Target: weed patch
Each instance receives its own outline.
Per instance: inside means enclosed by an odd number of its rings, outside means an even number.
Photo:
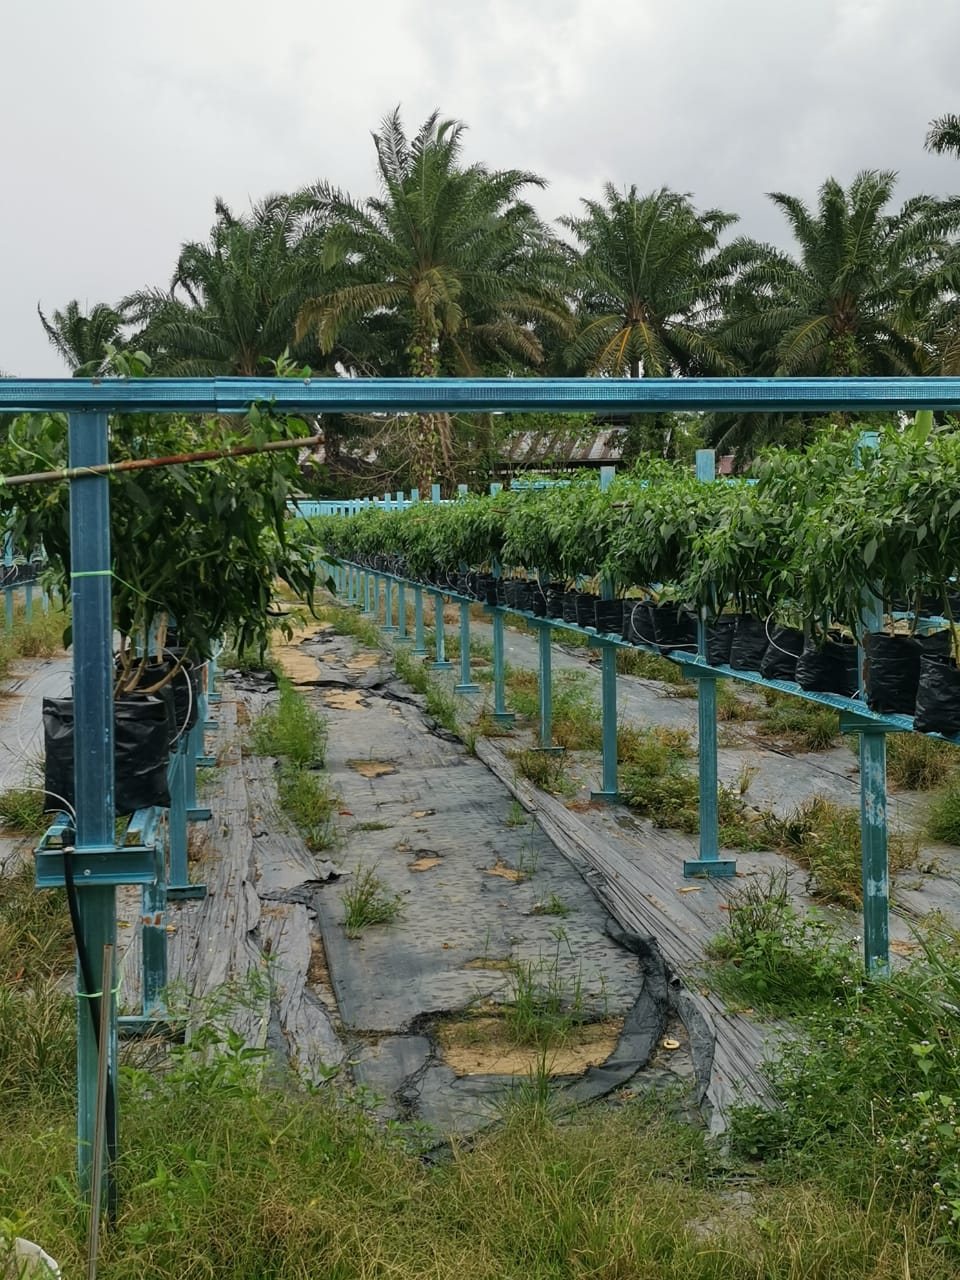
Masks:
[[[761,733],[796,750],[807,751],[820,751],[835,745],[839,737],[839,727],[837,713],[828,707],[786,695],[774,690],[764,690],[765,709],[758,720]]]
[[[821,796],[814,796],[785,818],[778,818],[771,814],[764,815],[764,825],[772,846],[782,851],[810,873],[811,888],[818,897],[855,910],[862,902],[861,835],[860,816],[857,811],[839,806]],[[899,832],[891,831],[888,838],[889,871],[892,877],[914,865],[918,853],[916,843]]]
[[[276,756],[298,766],[321,765],[324,760],[326,745],[326,722],[297,692],[289,680],[281,678],[279,682],[279,699],[277,704],[257,719],[251,727],[249,737],[251,748],[256,754]]]
[[[351,884],[340,897],[345,910],[344,926],[349,937],[356,937],[366,928],[372,925],[389,923],[396,918],[402,907],[402,899],[398,896],[389,894],[383,881],[377,874],[376,868],[358,866],[353,873]]]
[[[960,846],[960,778],[953,780],[933,798],[926,826],[927,833],[932,839],[956,846]]]
[[[514,752],[511,755],[517,774],[525,778],[542,790],[555,794],[563,794],[568,788],[564,770],[564,759],[562,755],[530,748]]]
[[[330,788],[325,777],[317,772],[285,761],[278,770],[277,789],[280,806],[295,824],[308,848],[316,852],[331,848],[335,842],[333,817],[337,803],[337,796]]]
[[[708,975],[708,981],[729,1003],[775,1014],[801,1014],[841,995],[858,979],[859,960],[850,947],[838,940],[836,928],[815,911],[799,913],[789,901],[786,876],[780,872],[729,895],[727,928],[711,942],[707,953],[717,962]]]
[[[960,763],[960,748],[943,740],[916,733],[889,734],[886,739],[887,779],[901,789],[921,791],[934,789],[957,774]]]

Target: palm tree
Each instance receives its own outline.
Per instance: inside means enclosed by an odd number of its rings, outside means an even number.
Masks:
[[[731,249],[719,247],[721,234],[737,217],[718,210],[697,211],[688,196],[664,188],[641,197],[634,185],[621,193],[609,182],[604,188],[602,201],[583,200],[584,216],[559,219],[577,240],[570,254],[570,278],[577,302],[578,332],[567,350],[568,366],[578,372],[633,377],[666,377],[681,374],[734,372],[733,366],[710,325],[716,314],[720,290],[731,269]],[[625,449],[627,459],[651,446],[664,432],[665,420],[632,421]]]
[[[332,352],[347,326],[382,320],[402,335],[410,375],[424,377],[473,372],[489,358],[505,364],[536,365],[543,358],[534,323],[569,324],[569,313],[555,278],[556,259],[551,235],[521,195],[525,188],[545,185],[536,175],[518,170],[494,172],[481,165],[461,166],[463,124],[431,114],[412,140],[405,135],[398,109],[385,119],[374,139],[381,193],[361,202],[324,182],[312,187],[303,197],[324,237],[321,265],[330,274],[327,286],[303,305],[297,323],[298,336],[316,333],[322,352]],[[452,479],[454,463],[449,415],[427,413],[418,417],[416,435],[405,440],[408,466],[421,485],[435,478]]]
[[[714,210],[698,213],[687,196],[665,189],[640,197],[635,186],[621,193],[610,183],[605,185],[603,202],[584,200],[585,216],[559,219],[575,236],[580,249],[570,260],[581,328],[568,351],[570,362],[591,372],[633,377],[664,377],[695,370],[722,370],[728,363],[704,322],[714,313],[720,285],[728,270],[725,254],[718,252],[720,232],[737,220],[735,215]]]
[[[122,303],[130,319],[144,326],[135,341],[154,357],[154,371],[184,376],[210,376],[221,374],[250,377],[264,372],[267,362],[279,358],[294,342],[295,318],[310,286],[311,264],[316,258],[316,247],[308,249],[302,234],[299,211],[286,195],[272,195],[253,207],[249,215],[237,217],[220,198],[215,203],[216,219],[208,242],[183,244],[169,291],[149,289],[130,296]]]
[[[38,303],[38,315],[49,340],[76,377],[93,377],[105,374],[109,361],[108,346],[117,347],[124,344],[121,331],[124,321],[122,315],[110,305],[97,303],[85,315],[77,300],[71,300],[62,311],[54,311],[51,319],[47,318]]]
[[[931,121],[929,130],[926,136],[924,145],[926,150],[936,154],[948,152],[960,158],[960,115],[948,113]]]
[[[924,373],[928,355],[922,334],[923,317],[957,280],[956,256],[949,237],[960,221],[957,203],[921,195],[911,198],[896,213],[885,213],[897,179],[893,171],[863,171],[846,191],[833,177],[821,186],[816,213],[798,198],[778,191],[769,196],[785,215],[798,247],[798,256],[758,244],[738,283],[741,298],[751,299],[748,310],[732,311],[725,336],[734,346],[757,342],[772,355],[770,372],[778,376],[839,376],[906,375]]]

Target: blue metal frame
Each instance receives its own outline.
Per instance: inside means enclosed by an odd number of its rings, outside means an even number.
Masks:
[[[107,413],[160,412],[245,413],[253,402],[271,402],[279,411],[358,412],[618,411],[636,413],[670,410],[738,410],[742,412],[952,409],[960,403],[960,378],[760,379],[195,379],[120,379],[0,379],[0,411],[57,411],[69,413],[69,466],[79,468],[108,463]],[[109,508],[109,479],[80,472],[70,477],[71,554],[76,725],[75,768],[77,859],[124,856],[113,849],[113,750]],[[886,847],[879,837],[883,818],[876,805],[885,796],[882,734],[864,733],[864,886],[876,886],[875,902],[885,902]],[[89,1181],[96,1077],[96,1045],[85,1000],[78,1000],[78,1126],[81,1181]],[[105,943],[116,942],[115,885],[89,882],[79,888],[82,936],[96,972]],[[854,713],[862,727],[912,728],[908,717],[876,717],[842,699],[819,694],[810,698]],[[494,609],[494,638],[502,677],[503,610]],[[113,1067],[116,1061],[116,1016],[113,1002],[108,1050]],[[438,592],[438,660],[443,658],[442,600]],[[868,952],[868,964],[883,967],[886,957],[876,948]],[[603,645],[614,648],[621,640],[604,636]],[[115,1142],[116,1108],[108,1139]],[[699,654],[688,666],[706,666]],[[439,486],[433,486],[432,497],[439,501]]]
[[[340,413],[445,411],[466,412],[512,411],[635,412],[739,410],[749,412],[856,410],[877,411],[949,410],[960,404],[960,378],[866,378],[532,379],[223,378],[201,379],[5,379],[0,382],[0,411],[137,412],[185,412],[246,413],[253,402],[269,402],[278,410]]]

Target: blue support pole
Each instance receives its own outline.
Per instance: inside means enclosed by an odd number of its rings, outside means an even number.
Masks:
[[[717,678],[712,672],[697,667],[696,672],[698,695],[699,835],[699,858],[684,861],[684,876],[733,877],[736,873],[736,860],[720,858],[719,842],[718,786]],[[696,454],[696,474],[699,481],[709,483],[715,480],[715,455],[713,450],[698,450]],[[698,626],[698,655],[706,659],[706,610],[701,610]],[[688,668],[686,674],[692,674],[693,669]]]
[[[74,857],[114,851],[114,731],[109,479],[106,475],[80,476],[70,479],[71,583],[73,628],[75,831]],[[82,1190],[114,1208],[113,1168],[118,1142],[116,977],[112,976],[109,990],[100,992],[105,945],[117,946],[115,885],[84,886],[76,884],[79,931],[77,990],[78,1171]],[[107,416],[103,413],[71,413],[68,420],[69,466],[74,469],[108,462]],[[92,1188],[98,1064],[98,1032],[101,998],[109,1002],[107,1042],[103,1047],[108,1065],[105,1148],[107,1156],[104,1186]]]
[[[24,604],[25,610],[25,620],[28,624],[32,621],[33,611],[33,584],[32,580],[28,580],[25,585],[25,600]]]
[[[397,585],[397,604],[398,622],[396,639],[397,643],[409,643],[411,638],[407,632],[406,603],[406,583],[401,579]]]
[[[618,758],[617,735],[618,726],[616,648],[601,640],[602,773],[601,790],[592,792],[592,798],[613,803],[619,799],[618,782]],[[615,479],[615,467],[605,466],[601,468],[600,480],[601,490],[606,491]],[[612,599],[613,591],[611,580],[605,575],[601,584],[601,598]]]
[[[494,605],[490,610],[492,617],[493,639],[493,673],[494,703],[493,718],[496,723],[507,726],[514,724],[515,715],[506,708],[505,691],[504,615],[504,609]]]
[[[861,794],[861,842],[864,960],[867,973],[880,976],[890,971],[889,937],[889,878],[885,730],[866,726],[859,729],[860,786]],[[872,594],[864,599],[861,617],[859,664],[861,697],[865,696],[863,633],[882,630],[884,619],[882,602]],[[879,437],[877,432],[863,432],[858,442],[857,453],[877,448]]]
[[[392,633],[398,630],[397,626],[393,622],[393,580],[391,576],[387,575],[384,580],[384,603],[385,619],[383,627],[383,632]]]
[[[456,693],[467,695],[479,692],[480,686],[471,680],[470,645],[470,625],[469,604],[462,601],[459,605],[460,645],[460,679],[454,688]]]
[[[14,623],[14,595],[12,586],[6,585],[4,589],[5,599],[5,629],[8,634],[13,631]],[[13,555],[12,536],[9,532],[5,535],[3,563],[5,571],[4,576],[5,585],[12,579]]]
[[[864,932],[863,937],[865,967],[867,973],[878,976],[889,972],[889,883],[888,838],[886,811],[886,760],[884,731],[861,728],[860,734],[862,887]]]
[[[424,657],[428,656],[428,651],[425,645],[423,603],[423,592],[421,586],[417,585],[414,590],[414,604],[415,626],[414,647],[411,651],[412,656]]]
[[[370,617],[372,612],[371,597],[371,583],[372,577],[371,573],[368,569],[364,571],[364,608],[363,612],[365,616]]]
[[[554,746],[552,731],[552,636],[550,623],[546,622],[538,625],[539,671],[540,751],[548,752],[561,752],[562,748]]]
[[[445,648],[445,637],[443,617],[443,600],[441,592],[434,592],[435,612],[435,659],[430,665],[432,669],[438,670],[451,668],[453,663],[446,659]]]

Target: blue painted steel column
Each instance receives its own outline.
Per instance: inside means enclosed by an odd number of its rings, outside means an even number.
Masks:
[[[5,571],[4,575],[5,613],[5,625],[7,633],[12,632],[14,624],[14,594],[12,586],[6,585],[12,579],[13,556],[12,535],[8,532],[5,536],[3,562]]]
[[[396,639],[398,643],[409,643],[411,638],[408,633],[406,623],[406,583],[401,578],[397,585],[397,602],[398,622]]]
[[[370,570],[367,568],[364,572],[364,615],[369,617],[372,611],[371,604],[371,580],[372,576]]]
[[[111,850],[115,847],[113,681],[109,479],[106,475],[80,476],[70,480],[71,577],[75,730],[74,763],[76,818],[76,853]],[[105,945],[111,944],[116,955],[116,886],[90,886],[77,885],[80,935],[86,963],[78,963],[78,1063],[78,1163],[81,1188],[90,1193],[97,1088],[99,999],[89,999],[100,991]],[[101,413],[70,413],[69,418],[69,466],[74,469],[108,462],[107,416]],[[112,1155],[116,1152],[118,1133],[116,1076],[117,1044],[115,975],[109,991],[101,993],[110,1006],[107,1052],[109,1065],[106,1142],[108,1157],[105,1185],[108,1207],[113,1201]]]
[[[602,756],[602,789],[592,793],[592,798],[615,803],[619,799],[617,733],[618,727],[616,650],[613,645],[600,641],[601,655]],[[614,479],[616,469],[612,466],[603,466],[600,475],[601,491],[607,491]],[[609,577],[605,575],[601,584],[601,599],[613,599],[613,588]]]
[[[428,656],[428,651],[425,645],[423,605],[423,591],[421,585],[415,585],[414,597],[415,629],[414,647],[411,651],[411,655],[422,657]]]
[[[372,575],[372,600],[371,615],[379,626],[380,606],[380,574],[375,571]]]
[[[493,671],[494,703],[493,718],[497,723],[509,726],[514,723],[515,715],[506,708],[505,691],[504,615],[504,609],[494,605],[490,610],[492,617],[493,639]]]
[[[455,686],[455,692],[464,695],[478,693],[480,686],[471,680],[470,645],[470,623],[469,604],[462,601],[459,605],[460,657],[460,680]]]
[[[698,698],[699,845],[699,859],[684,861],[684,876],[733,877],[736,873],[736,859],[721,859],[719,848],[717,695],[717,677],[711,672],[697,668],[687,670],[686,675],[696,671]],[[705,483],[715,481],[715,455],[713,450],[698,450],[696,454],[696,475],[698,480]],[[698,655],[706,659],[706,611],[702,608],[698,622]]]
[[[886,760],[884,732],[863,728],[860,733],[863,922],[864,926],[863,940],[865,966],[868,973],[877,975],[889,973],[889,888],[888,837],[886,811]]]
[[[25,600],[24,604],[25,612],[25,619],[26,623],[31,623],[33,614],[33,580],[28,580],[25,585]]]
[[[541,623],[538,628],[539,660],[540,741],[540,748],[545,751],[561,750],[553,746],[552,725],[552,635],[550,623]]]
[[[398,628],[393,623],[393,577],[386,575],[384,581],[384,603],[385,619],[383,627],[383,631],[389,633],[396,632]]]
[[[861,849],[863,908],[863,940],[865,968],[869,974],[889,973],[889,879],[885,732],[868,728],[860,729]],[[863,601],[859,656],[860,697],[864,696],[864,653],[862,641],[865,632],[883,630],[883,602],[869,594]],[[863,432],[858,442],[856,453],[877,448],[879,437],[877,432]]]
[[[435,659],[430,665],[432,669],[438,670],[451,668],[453,664],[446,658],[445,649],[445,637],[443,617],[443,598],[441,592],[434,592],[435,616]]]

